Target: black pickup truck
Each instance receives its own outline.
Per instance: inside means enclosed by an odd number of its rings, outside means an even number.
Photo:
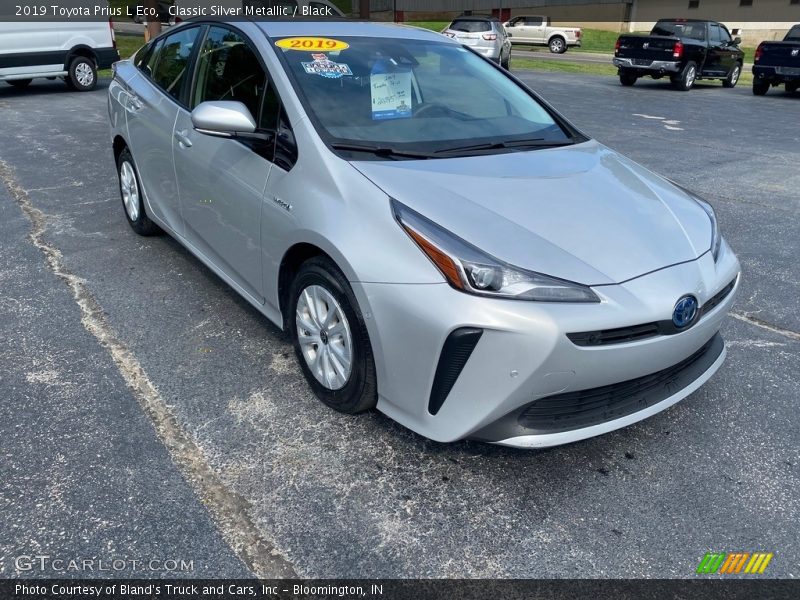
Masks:
[[[754,95],[765,95],[771,86],[776,86],[783,83],[787,92],[792,93],[800,89],[800,25],[794,25],[781,42],[762,42],[755,51],[753,73],[754,74],[753,91]]]
[[[711,21],[683,19],[664,19],[657,22],[649,35],[621,35],[617,41],[613,62],[618,69],[621,85],[633,86],[639,77],[650,76],[657,80],[667,75],[676,89],[687,91],[700,79],[721,79],[724,87],[731,88],[735,86],[741,73],[745,54],[739,47],[741,39],[732,37],[724,25]]]

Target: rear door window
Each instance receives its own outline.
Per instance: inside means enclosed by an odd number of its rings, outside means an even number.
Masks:
[[[193,48],[200,30],[199,26],[190,28],[183,28],[170,35],[166,36],[158,54],[157,60],[151,76],[154,82],[167,93],[180,102],[184,83],[186,81]]]
[[[491,31],[491,24],[487,21],[459,20],[454,20],[449,29],[454,31],[458,31],[472,33],[484,32]]]

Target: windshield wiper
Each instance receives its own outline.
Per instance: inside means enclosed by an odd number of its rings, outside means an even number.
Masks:
[[[434,155],[430,153],[400,150],[389,147],[344,143],[334,143],[330,145],[334,149],[339,150],[370,153],[380,157],[393,158],[406,158],[425,159],[434,158]]]
[[[435,152],[438,154],[445,154],[461,152],[515,148],[547,148],[567,146],[577,143],[573,140],[553,141],[548,141],[543,138],[531,138],[527,139],[512,140],[493,142],[440,149]]]

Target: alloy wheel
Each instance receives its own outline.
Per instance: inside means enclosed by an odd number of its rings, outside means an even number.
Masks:
[[[131,221],[137,221],[139,214],[139,191],[135,174],[132,165],[126,161],[121,164],[120,171],[120,185],[123,201],[127,214]]]
[[[296,311],[296,325],[299,344],[304,358],[315,379],[327,389],[338,390],[345,386],[351,374],[353,358],[353,342],[349,323],[341,306],[329,291],[320,285],[310,285],[303,290],[298,297]]]

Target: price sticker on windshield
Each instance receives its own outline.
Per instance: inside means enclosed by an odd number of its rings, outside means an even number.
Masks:
[[[349,48],[349,44],[343,41],[334,39],[319,37],[293,37],[278,40],[275,45],[283,49],[312,52],[327,51],[339,51]]]

